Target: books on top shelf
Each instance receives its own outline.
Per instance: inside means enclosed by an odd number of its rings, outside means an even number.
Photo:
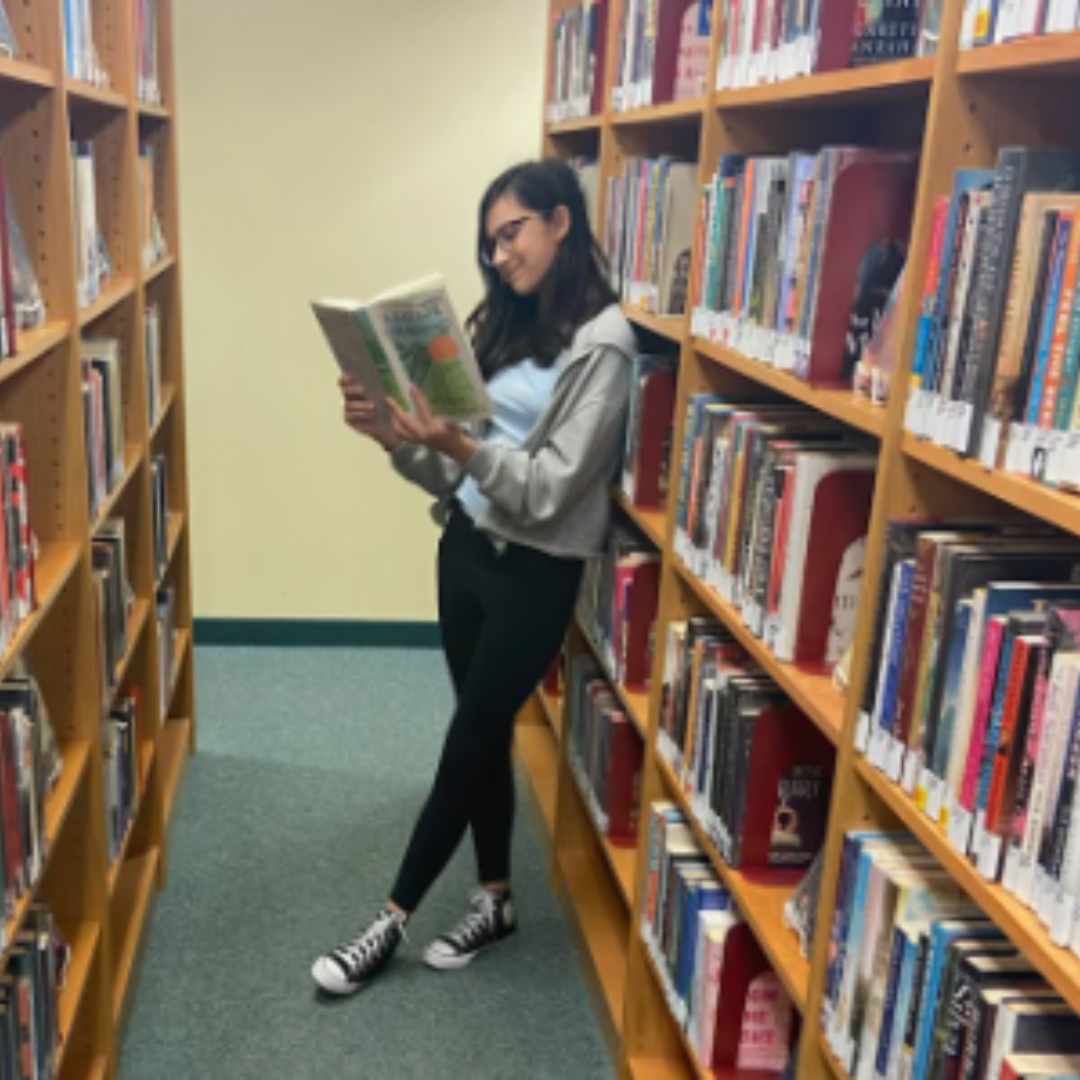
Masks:
[[[823,845],[835,756],[832,745],[759,668],[719,622],[706,616],[668,623],[656,752],[672,766],[700,824],[727,864],[737,868],[795,868],[808,866]]]
[[[145,142],[140,144],[139,155],[140,194],[142,211],[141,218],[142,262],[144,269],[149,269],[162,260],[168,255],[168,245],[162,229],[155,198],[154,156],[152,144]]]
[[[361,383],[378,409],[384,409],[389,398],[409,413],[415,411],[409,392],[410,384],[419,387],[435,414],[459,422],[490,416],[491,405],[480,369],[468,339],[464,336],[441,275],[430,275],[384,292],[365,302],[325,299],[311,304],[342,372]]]
[[[1080,487],[1080,410],[1076,409],[1080,350],[1080,317],[1076,316],[1080,233],[1073,228],[1080,202],[1080,152],[1009,147],[1000,150],[995,169],[958,169],[949,196],[937,199],[927,264],[918,277],[921,298],[904,425],[912,433],[980,461],[987,469],[1002,468],[1064,487]]]
[[[619,32],[619,41],[612,95],[612,107],[617,111],[626,111],[699,97],[707,90],[709,55],[711,36],[711,4],[705,0],[626,0],[622,7],[623,17]]]
[[[159,75],[158,22],[157,0],[135,0],[134,7],[135,35],[136,96],[139,101],[153,105],[162,105],[162,97]]]
[[[608,177],[604,246],[611,268],[613,284],[624,300],[660,316],[683,314],[688,300],[694,227],[694,200],[697,187],[697,166],[665,155],[654,159],[631,157],[625,159],[623,173]]]
[[[733,904],[730,893],[723,888],[676,805],[663,801],[652,803],[648,810],[647,868],[640,922],[641,936],[655,966],[672,1015],[683,1030],[701,1065],[710,1070],[748,1069],[768,1074],[781,1074],[789,1062],[795,1010],[751,930]]]
[[[826,147],[819,153],[770,157],[722,156],[717,169],[701,193],[697,223],[703,253],[692,286],[692,333],[802,378],[814,386],[851,388],[866,331],[880,317],[905,260],[911,222],[917,161],[908,153],[853,147]]]
[[[637,840],[643,754],[642,739],[632,721],[621,707],[598,663],[590,654],[582,653],[569,662],[567,693],[567,713],[569,762],[583,798],[600,833],[618,847],[634,847]]]
[[[1075,1053],[1080,1046],[1080,1019],[1037,973],[1031,962],[986,919],[945,871],[906,833],[850,832],[844,838],[826,971],[821,1023],[831,1049],[853,1080],[871,1080],[875,1077],[948,1077],[997,1078],[1009,1075],[1004,1064],[1009,1055]]]
[[[979,0],[964,0],[959,44],[962,49],[1002,43],[1026,37],[1072,31],[1080,27],[1080,10],[1069,0]]]
[[[624,686],[636,690],[647,690],[650,682],[653,647],[653,629],[657,613],[661,562],[659,554],[653,546],[628,525],[616,521],[611,531],[604,554],[588,561],[585,567],[577,604],[577,617],[599,651],[611,676]]]
[[[634,358],[629,412],[621,475],[621,490],[634,507],[661,508],[666,505],[670,481],[669,472],[671,441],[673,436],[676,387],[677,356],[638,355]]]
[[[120,343],[115,339],[82,339],[81,344],[82,392],[87,465],[88,469],[90,517],[95,519],[110,491],[122,480],[125,468],[125,446]]]
[[[132,689],[117,699],[102,725],[102,742],[107,846],[109,862],[113,864],[120,854],[126,836],[137,814],[141,793],[141,781],[139,746],[140,702],[138,691]]]
[[[551,11],[551,23],[547,101],[545,114],[548,123],[557,123],[602,113],[607,33],[608,0],[583,0],[575,6]]]
[[[725,0],[717,73],[717,89],[724,90],[759,85],[803,76],[935,54],[940,34],[941,0],[887,0],[879,4],[860,3],[856,0],[815,0],[807,4],[786,3],[781,0]]]
[[[853,638],[876,467],[876,455],[842,431],[828,417],[793,405],[734,405],[710,394],[693,394],[688,398],[676,509],[674,551],[691,571],[741,614],[744,624],[782,661],[829,668],[840,660]]]
[[[103,87],[110,85],[108,73],[101,64],[93,35],[92,0],[64,0],[63,9],[65,72],[69,77]]]

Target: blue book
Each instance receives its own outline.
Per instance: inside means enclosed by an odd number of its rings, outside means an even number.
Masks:
[[[910,1009],[919,953],[919,937],[908,935],[898,928],[897,932],[901,949],[895,993],[895,999],[888,1024],[883,1026],[877,1061],[875,1065],[875,1075],[882,1080],[891,1073],[890,1064],[902,1050],[905,1030]]]
[[[730,906],[730,895],[717,880],[688,882],[683,927],[676,970],[675,987],[680,998],[689,1006],[693,980],[698,964],[696,953],[701,912],[727,910]]]
[[[1066,256],[1073,224],[1069,216],[1061,215],[1058,220],[1051,256],[1050,278],[1047,287],[1044,305],[1040,318],[1040,326],[1036,357],[1032,373],[1032,380],[1025,411],[1025,422],[1030,425],[1037,424],[1056,321],[1057,311],[1062,291]]]
[[[910,599],[915,569],[915,559],[906,559],[897,564],[893,572],[899,576],[897,587],[897,598],[892,614],[892,622],[889,633],[888,652],[884,659],[881,693],[875,707],[878,725],[891,735],[894,731],[904,645],[910,611]]]
[[[987,726],[980,763],[980,769],[974,809],[976,813],[987,806],[994,756],[1000,731],[1012,657],[1015,635],[1007,629],[1001,648],[989,721]]]

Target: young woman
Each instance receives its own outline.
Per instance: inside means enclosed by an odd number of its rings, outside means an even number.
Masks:
[[[571,169],[559,160],[545,160],[512,167],[491,184],[480,205],[478,251],[486,296],[467,323],[495,410],[490,421],[467,430],[433,417],[421,394],[414,389],[415,416],[398,409],[382,422],[357,383],[342,379],[346,424],[383,445],[397,471],[438,498],[433,515],[445,526],[438,550],[438,603],[442,641],[457,700],[436,775],[387,903],[356,937],[316,960],[313,978],[327,993],[350,994],[366,985],[390,960],[404,935],[405,924],[471,828],[481,883],[461,924],[427,947],[424,960],[436,969],[458,969],[516,929],[510,886],[510,847],[515,798],[511,751],[514,717],[556,656],[574,606],[584,560],[602,550],[609,521],[609,487],[617,469],[628,403],[634,336],[608,283],[604,259],[593,239],[581,190]]]

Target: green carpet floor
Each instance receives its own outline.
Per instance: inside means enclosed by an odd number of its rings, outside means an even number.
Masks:
[[[523,790],[519,800],[514,877],[521,932],[461,973],[432,973],[421,961],[424,945],[462,916],[475,875],[468,841],[409,926],[410,944],[380,980],[352,999],[328,1003],[315,994],[308,970],[315,956],[365,923],[385,897],[434,768],[452,697],[440,654],[433,651],[200,647],[195,655],[200,748],[190,767],[172,837],[169,885],[157,902],[123,1050],[120,1080],[254,1080],[462,1078],[473,1080],[598,1080],[614,1075],[535,834]]]

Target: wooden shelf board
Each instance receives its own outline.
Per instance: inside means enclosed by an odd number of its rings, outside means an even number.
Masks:
[[[558,768],[558,753],[554,737],[548,728],[541,724],[519,724],[515,731],[515,747],[527,773],[546,828],[548,841],[554,837]]]
[[[968,49],[959,51],[957,61],[957,72],[962,75],[991,77],[996,79],[1009,76],[1070,75],[1080,71],[1080,30],[1066,33],[1038,35],[1003,44]]]
[[[123,868],[114,901],[120,903],[120,910],[128,914],[124,927],[113,929],[113,939],[117,945],[113,984],[113,1016],[115,1024],[119,1022],[131,983],[140,942],[143,936],[155,880],[159,855],[156,849],[127,862]]]
[[[607,1022],[622,1040],[627,961],[627,920],[624,914],[615,910],[588,857],[581,853],[564,851],[559,853],[558,861],[566,895],[607,1009]]]
[[[56,78],[52,71],[48,68],[38,64],[7,57],[0,57],[0,81],[6,84],[20,84],[26,87],[39,88],[52,88],[56,86]]]
[[[684,1071],[680,1074],[685,1076],[687,1068],[690,1075],[700,1080],[714,1080],[716,1074],[701,1062],[685,1031],[669,1011],[668,1015],[671,1023],[677,1032],[685,1055]],[[665,982],[658,968],[656,960],[648,948],[643,946],[642,953],[652,976],[656,981],[659,993],[663,998]]]
[[[703,96],[695,98],[621,112],[613,111],[609,113],[612,126],[621,127],[640,125],[662,124],[667,122],[690,123],[700,123],[707,99]]]
[[[96,533],[111,516],[140,465],[142,460],[142,446],[136,442],[130,442],[125,445],[125,459],[124,472],[121,478],[108,493],[98,510],[91,532]]]
[[[830,675],[806,671],[793,664],[779,662],[762,641],[743,624],[740,613],[704,583],[678,557],[673,557],[672,564],[680,577],[694,592],[702,603],[731,630],[736,638],[764,670],[788,695],[834,745],[839,745],[843,725],[844,697],[833,684]]]
[[[64,88],[69,98],[69,105],[87,105],[106,108],[122,112],[128,110],[128,102],[124,95],[115,89],[103,87],[99,87],[81,80],[65,77],[64,82]]]
[[[148,805],[147,792],[150,771],[153,765],[156,754],[156,743],[146,741],[139,747],[140,765],[140,799],[134,816],[130,822],[116,858],[109,866],[107,872],[107,884],[110,897],[115,899],[121,886],[120,882],[126,865],[128,847],[137,827],[139,817]]]
[[[165,824],[165,835],[169,832],[173,819],[178,791],[190,760],[190,749],[191,720],[186,719],[171,719],[164,721],[158,738],[159,742],[158,754],[159,770],[163,792],[163,812]]]
[[[168,416],[176,400],[176,386],[171,383],[165,383],[162,389],[161,403],[159,415],[150,430],[150,441],[154,442],[161,431]]]
[[[699,355],[723,367],[834,418],[843,423],[879,439],[884,436],[886,409],[849,390],[824,389],[816,388],[789,372],[778,370],[764,363],[745,356],[732,349],[695,338],[694,347]]]
[[[545,125],[546,134],[555,137],[562,135],[570,135],[588,132],[600,132],[603,125],[603,115],[595,114],[587,117],[573,119]]]
[[[158,121],[166,121],[171,119],[171,111],[167,106],[138,101],[136,106],[140,119],[144,119]]]
[[[96,302],[88,307],[80,310],[78,317],[79,325],[84,328],[113,309],[135,293],[135,281],[127,277],[117,275],[110,279]]]
[[[877,771],[864,757],[856,758],[856,770],[863,780],[933,855],[943,867],[990,919],[1000,928],[1075,1010],[1080,1011],[1080,960],[1068,950],[1054,945],[1036,916],[1001,886],[987,882],[967,859],[955,850],[944,832],[921,812],[902,790]]]
[[[177,265],[177,259],[175,255],[168,255],[150,267],[143,270],[143,280],[144,284],[149,284],[164,273]]]
[[[575,612],[575,623],[616,695],[620,701],[629,718],[644,739],[648,729],[649,703],[649,691],[629,688],[618,681],[608,666],[605,656],[582,621]]]
[[[1080,494],[1060,491],[1033,480],[999,471],[987,471],[977,461],[963,458],[952,451],[905,433],[901,444],[904,455],[1012,506],[1069,532],[1080,535]]]
[[[114,690],[107,695],[105,714],[111,711],[128,671],[132,659],[146,624],[150,608],[150,602],[136,597],[127,628],[127,648],[117,665],[114,675]]]
[[[615,490],[614,495],[616,503],[658,549],[662,550],[665,545],[668,525],[667,512],[662,508],[644,508],[635,506],[622,490]]]
[[[54,1064],[53,1075],[60,1076],[66,1052],[71,1043],[71,1037],[82,1004],[86,996],[87,982],[101,941],[101,927],[96,921],[79,924],[73,934],[69,933],[68,942],[71,948],[71,961],[65,985],[59,995],[58,1006],[58,1019],[61,1041]]]
[[[38,599],[37,607],[19,626],[14,634],[6,652],[0,660],[0,680],[6,677],[22,650],[45,618],[78,565],[81,553],[80,544],[64,541],[42,544],[35,566],[35,592]]]
[[[22,372],[67,340],[70,330],[70,324],[65,320],[51,320],[39,329],[28,331],[16,331],[17,351],[13,356],[0,360],[0,382],[10,379]]]
[[[164,717],[168,718],[173,706],[179,684],[179,679],[186,657],[191,645],[191,631],[186,629],[178,629],[176,633],[175,662],[170,677],[170,683],[165,703]]]
[[[561,707],[557,699],[545,691],[542,685],[537,687],[536,693],[538,701],[555,738],[561,742]]]
[[[821,1054],[830,1073],[838,1080],[850,1080],[849,1076],[840,1062],[833,1053],[824,1033],[818,1027],[817,1036]]]
[[[45,807],[46,867],[55,843],[73,805],[87,771],[90,752],[89,740],[73,740],[63,745],[63,767],[57,783],[47,797]]]
[[[756,872],[735,870],[726,864],[694,814],[674,772],[665,760],[656,756],[658,769],[668,788],[693,830],[700,846],[708,855],[723,884],[732,894],[740,912],[749,924],[762,948],[798,1010],[804,1012],[808,1001],[810,969],[808,960],[801,955],[796,935],[785,926],[783,920],[783,906],[796,887],[798,874],[767,871]]]
[[[675,344],[681,343],[685,324],[684,316],[662,316],[653,314],[637,305],[624,301],[621,305],[622,310],[627,319],[637,326],[667,340]]]
[[[637,856],[636,847],[622,847],[613,844],[608,837],[602,834],[588,809],[587,796],[581,789],[576,776],[571,772],[575,794],[580,803],[581,812],[588,820],[618,887],[618,891],[628,913],[633,909]]]
[[[840,106],[879,100],[892,102],[898,99],[927,93],[934,73],[935,59],[930,57],[908,59],[795,78],[757,86],[715,91],[712,96],[713,107],[721,110],[754,107],[791,107],[804,108]]]
[[[156,581],[156,587],[160,588],[169,572],[186,523],[185,515],[181,511],[170,510],[168,529],[166,559],[165,567],[160,577]]]
[[[85,1071],[88,1080],[106,1080],[108,1074],[109,1060],[107,1056],[103,1055],[99,1055],[93,1059],[88,1065]]]
[[[653,1057],[641,1055],[632,1055],[627,1062],[631,1080],[687,1080],[696,1075],[694,1071],[684,1059],[675,1060],[671,1058]]]

